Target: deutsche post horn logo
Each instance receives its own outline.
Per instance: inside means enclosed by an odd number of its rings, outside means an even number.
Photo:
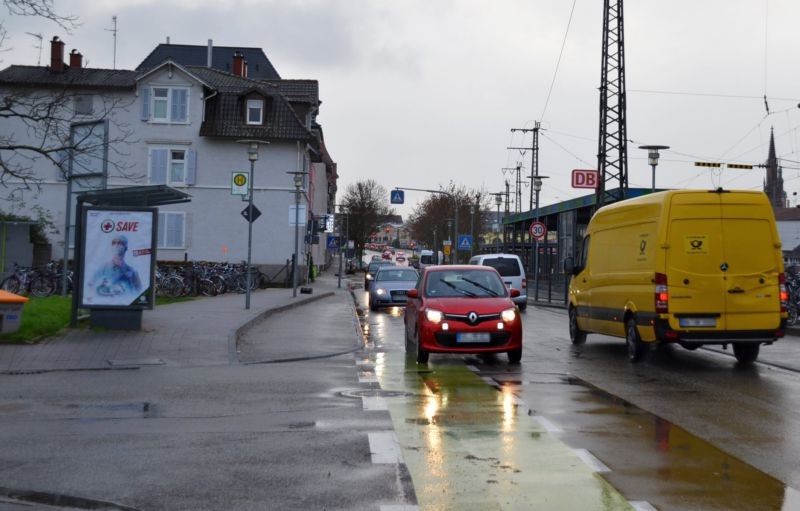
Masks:
[[[702,240],[696,239],[690,241],[690,245],[693,251],[694,250],[699,250],[702,248],[703,242]]]
[[[113,231],[114,229],[114,223],[111,219],[107,219],[100,223],[102,232],[105,233],[109,233]]]

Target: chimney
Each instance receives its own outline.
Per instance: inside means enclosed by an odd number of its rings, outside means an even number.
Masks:
[[[233,74],[237,76],[244,76],[244,58],[241,52],[236,51],[233,56]]]
[[[77,51],[77,49],[73,49],[70,54],[69,67],[71,68],[78,69],[82,68],[82,54]]]
[[[244,60],[243,73],[243,75],[246,79],[248,76],[248,64],[246,60]]]
[[[208,68],[212,68],[212,61],[213,43],[212,39],[208,39],[207,61],[207,66]]]
[[[51,41],[51,64],[50,66],[51,72],[60,73],[64,71],[64,43],[55,35]]]

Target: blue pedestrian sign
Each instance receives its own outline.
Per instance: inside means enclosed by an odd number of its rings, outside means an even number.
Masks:
[[[471,250],[472,246],[472,235],[458,235],[458,250],[462,251],[462,250],[466,251]]]
[[[404,191],[400,190],[392,190],[392,191],[390,195],[390,200],[391,204],[404,204]]]
[[[338,250],[340,247],[340,236],[328,233],[327,238],[327,243],[326,245],[328,249],[333,250]]]

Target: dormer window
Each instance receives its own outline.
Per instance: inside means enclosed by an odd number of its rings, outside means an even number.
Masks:
[[[260,99],[248,99],[247,102],[247,125],[259,125],[263,124],[263,119],[264,101]]]

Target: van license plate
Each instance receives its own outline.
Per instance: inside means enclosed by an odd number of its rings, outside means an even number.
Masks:
[[[716,318],[679,318],[679,325],[682,327],[716,327]]]
[[[477,333],[468,332],[464,333],[458,333],[456,338],[457,342],[462,343],[486,343],[490,342],[491,338],[489,333]]]

